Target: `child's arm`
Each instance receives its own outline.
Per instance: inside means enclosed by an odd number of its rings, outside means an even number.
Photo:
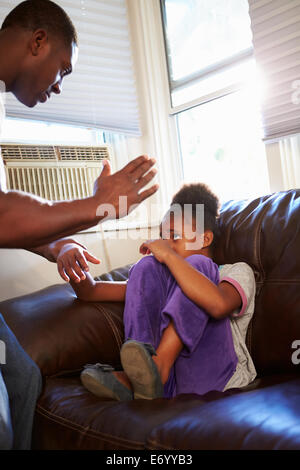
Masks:
[[[89,301],[118,301],[120,302],[125,300],[125,297],[127,285],[126,281],[122,282],[96,281],[93,278],[88,272],[84,272],[86,278],[79,282],[75,282],[70,279],[70,283],[78,298],[82,300]]]
[[[140,251],[145,255],[146,249],[150,250],[157,259],[168,267],[180,287],[186,296],[213,317],[219,319],[229,316],[233,311],[241,307],[242,301],[241,297],[235,287],[226,281],[222,282],[218,285],[216,285],[196,269],[183,258],[176,253],[170,246],[166,240],[159,239],[154,241],[147,242],[142,245]]]

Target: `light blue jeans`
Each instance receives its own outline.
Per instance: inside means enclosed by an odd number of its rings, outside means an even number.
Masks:
[[[12,332],[6,324],[2,315],[0,313],[0,334],[1,346],[5,345],[5,363],[0,364],[0,449],[14,449],[23,450],[31,448],[32,430],[34,414],[37,400],[41,392],[42,386],[42,379],[39,368],[37,366],[23,349]],[[3,357],[0,362],[4,362]]]

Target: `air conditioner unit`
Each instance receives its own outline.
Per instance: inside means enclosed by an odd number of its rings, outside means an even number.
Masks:
[[[85,146],[63,146],[2,144],[1,147],[5,168],[8,189],[24,191],[53,201],[68,200],[87,197],[92,195],[94,182],[101,172],[103,159],[110,159],[109,150],[108,146],[99,146],[95,147]]]

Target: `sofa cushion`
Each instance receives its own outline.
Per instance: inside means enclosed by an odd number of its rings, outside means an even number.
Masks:
[[[124,304],[120,302],[86,302],[78,300],[73,290],[69,284],[58,284],[33,293],[5,301],[0,304],[0,311],[22,346],[40,368],[43,376],[49,376],[57,374],[63,374],[67,371],[79,370],[87,363],[103,362],[118,367],[120,363],[119,351],[123,342],[123,314]],[[97,280],[114,281],[122,281],[127,279],[131,264],[96,277]]]
[[[153,428],[171,417],[175,417],[180,413],[204,402],[199,396],[181,396],[171,400],[162,398],[154,400],[134,400],[126,402],[120,402],[107,399],[101,399],[92,394],[82,386],[78,377],[69,378],[57,377],[47,379],[43,393],[37,405],[34,424],[33,449],[66,450],[111,450],[115,449],[124,450],[133,449],[140,450],[144,449],[147,437]]]
[[[147,442],[147,449],[166,450],[259,450],[300,450],[300,378],[294,380],[245,393],[241,393],[203,406],[195,406],[191,409],[187,409],[177,417],[164,422],[152,430]]]
[[[16,336],[21,345],[41,369],[42,375],[47,376],[67,371],[80,369],[87,363],[103,362],[111,364],[117,367],[120,363],[119,353],[123,340],[123,312],[124,304],[119,302],[86,302],[78,300],[69,285],[56,285],[31,294],[6,301],[1,304],[0,310],[5,320]]]
[[[216,422],[215,432],[219,439],[210,446],[224,445],[221,437],[227,427],[222,425],[219,430],[217,424],[220,424],[222,413],[229,423],[230,410],[234,409],[232,405],[238,399],[238,395],[249,395],[249,405],[254,413],[254,404],[251,390],[262,389],[276,383],[282,383],[292,377],[282,375],[257,379],[251,384],[243,389],[233,389],[223,392],[212,391],[205,395],[201,396],[194,394],[180,395],[172,399],[138,400],[123,402],[101,399],[90,393],[82,386],[78,377],[53,377],[47,379],[43,393],[38,402],[35,417],[33,445],[35,449],[58,449],[109,450],[144,449],[148,447],[152,449],[176,448],[177,449],[202,448],[207,441],[205,435],[206,429],[210,430],[213,425],[203,420],[202,413]],[[213,411],[218,402],[228,402],[228,397],[232,397],[233,402],[229,401],[227,414],[225,403],[213,416]],[[195,430],[195,438],[193,432],[189,433],[189,419]],[[211,403],[212,407],[205,413],[202,407],[206,407]],[[240,434],[243,435],[244,423],[242,418]],[[234,426],[239,427],[235,416],[233,422]],[[232,447],[238,442],[233,439],[231,443]],[[256,414],[261,413],[260,404]],[[165,430],[170,426],[170,435]],[[293,411],[293,393],[292,400],[291,411]]]

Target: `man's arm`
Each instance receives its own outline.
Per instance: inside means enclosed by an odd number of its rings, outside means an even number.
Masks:
[[[109,206],[113,209],[108,218],[118,218],[126,216],[137,205],[157,191],[159,185],[154,185],[147,190],[141,191],[155,176],[156,170],[149,171],[156,161],[145,156],[141,156],[127,164],[123,169],[111,175],[110,165],[107,161],[103,170],[95,183],[93,196],[80,200],[57,202],[52,202],[24,193],[16,191],[0,192],[0,247],[13,248],[30,248],[44,245],[95,225],[108,215],[103,208],[102,212],[99,208]],[[121,207],[119,197],[126,197],[127,207]]]
[[[0,246],[7,248],[28,248],[48,243],[64,236],[68,236],[82,228],[89,227],[97,223],[95,201],[93,198],[89,198],[67,202],[53,203],[21,192],[13,191],[9,191],[6,193],[0,192],[0,218],[1,222],[0,237]]]

